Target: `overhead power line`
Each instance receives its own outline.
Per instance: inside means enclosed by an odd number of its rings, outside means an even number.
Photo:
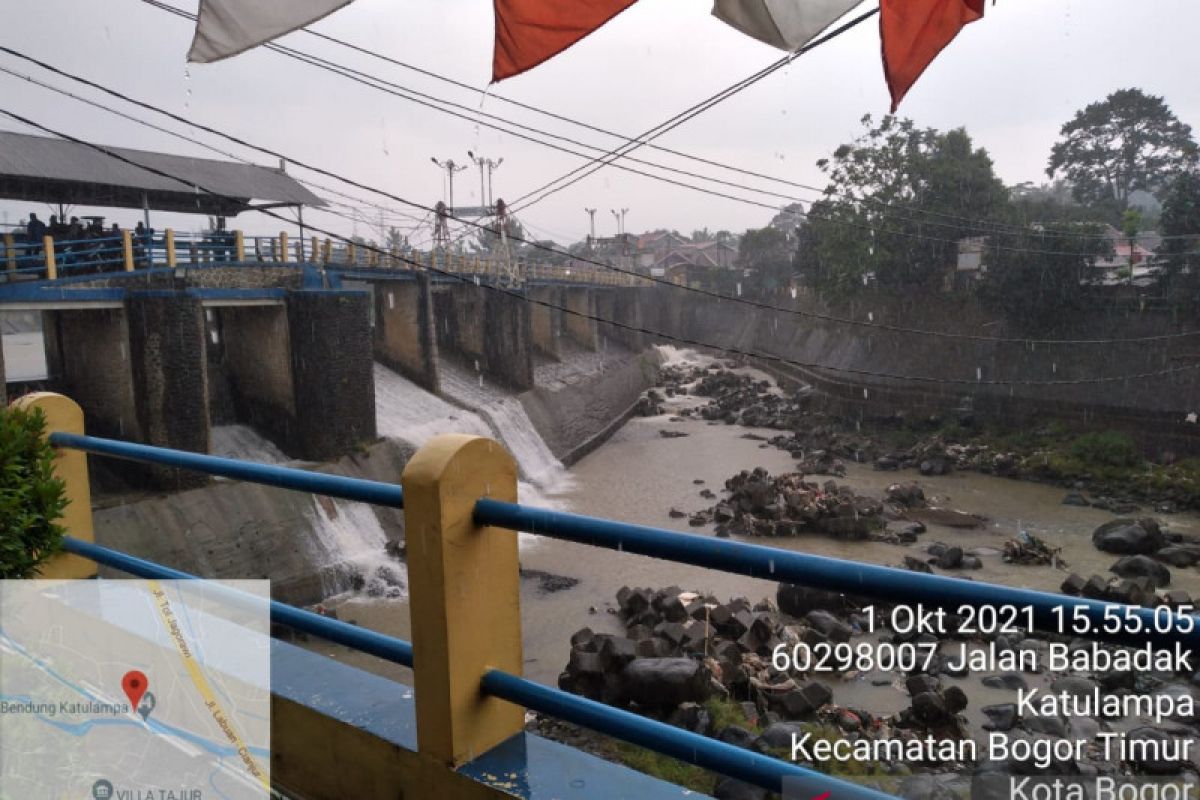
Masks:
[[[404,86],[320,56],[276,43],[267,43],[266,49],[402,99],[537,144],[588,160],[584,167],[597,161],[595,157],[539,139],[532,135],[517,133],[498,124],[479,121],[486,119],[590,150],[604,152],[603,159],[616,151],[605,152],[602,147],[528,125]],[[886,213],[901,220],[958,230],[967,225],[980,234],[1021,228],[996,221],[976,219],[897,204],[890,204],[868,198],[847,196],[855,202],[892,209]],[[813,202],[814,198],[780,193],[630,156],[627,150],[618,157],[655,169],[791,202]],[[818,199],[831,195],[829,190],[769,176],[651,144],[649,140],[634,137],[623,145],[643,145],[687,159],[746,175],[808,190],[815,193]],[[614,165],[628,172],[725,199],[777,210],[777,204],[767,204],[711,190],[620,165]],[[487,96],[495,96],[427,70],[423,70],[370,51],[364,51],[379,58]],[[515,101],[513,105],[537,111],[551,117],[622,139],[626,137]],[[194,20],[196,15],[157,0],[141,0],[146,4],[187,20]],[[957,219],[959,223],[907,217],[896,212],[897,208],[921,215]],[[313,31],[304,31],[319,38],[328,39],[356,50],[365,50]],[[810,50],[841,31],[835,31],[828,36],[809,45]],[[1069,232],[1050,232],[1053,237],[1083,235]],[[512,204],[516,212],[528,194]],[[540,198],[524,205],[540,202]],[[796,57],[792,54],[782,61]],[[615,158],[604,163],[612,164]]]
[[[514,236],[510,238],[544,252],[566,257],[611,271],[633,276],[675,289],[722,301],[743,304],[759,309],[856,327],[946,339],[1016,344],[1031,346],[1039,344],[1054,345],[1106,345],[1170,340],[1200,335],[1200,330],[1142,337],[1079,339],[1061,339],[989,336],[928,330],[864,320],[858,320],[812,311],[787,308],[746,298],[728,295],[694,286],[682,285],[570,253],[526,238]],[[179,115],[45,63],[0,45],[0,51],[15,55],[48,70],[137,106],[222,138],[244,147],[275,157],[354,187],[429,213],[436,213],[433,208],[280,153]],[[482,230],[493,231],[490,227],[472,220],[452,217],[456,221],[466,226]]]
[[[861,198],[849,193],[814,186],[753,171],[686,153],[656,144],[647,139],[631,137],[487,91],[329,35],[305,28],[304,33],[462,89],[589,130],[680,157],[740,174],[814,192],[820,197],[841,197],[858,204],[887,209],[884,214],[915,223],[960,229],[967,226],[981,234],[999,234],[1009,231],[1034,232],[1042,238],[1088,238],[1089,234],[1067,231],[1042,231],[1023,225],[1017,225],[996,220],[986,220],[872,198]],[[371,81],[384,84],[400,92],[410,93],[433,103],[441,103],[473,115],[478,115],[593,150],[603,150],[599,147],[523,124],[424,93],[306,52],[269,42],[267,48],[382,91],[387,91]],[[625,155],[626,160],[695,178],[797,202],[812,202],[811,198],[785,195]],[[141,0],[147,5],[193,22],[197,15],[159,0]],[[895,208],[926,216],[957,220],[951,223],[905,217],[897,213]],[[474,120],[479,124],[547,146],[552,145]],[[555,148],[584,158],[588,156],[560,148]],[[675,183],[685,188],[700,189],[687,184]],[[426,106],[449,114],[442,107]],[[716,195],[741,202],[739,198]],[[1177,238],[1193,238],[1190,233]],[[398,95],[415,102],[413,97]],[[660,176],[645,175],[656,180]]]
[[[479,283],[471,277],[428,266],[429,271],[465,284],[504,294],[522,301],[618,328],[696,347],[700,347],[805,369],[844,373],[858,376],[944,385],[1055,386],[1100,384],[1165,376],[1200,369],[1200,362],[1160,370],[1115,376],[1069,379],[1039,380],[1026,379],[1018,380],[939,378],[931,376],[914,376],[798,361],[773,354],[722,345],[683,337],[590,314],[531,297],[520,291],[488,283]],[[176,174],[138,163],[108,148],[59,131],[1,107],[0,113],[16,121],[60,138],[86,147],[152,174],[191,186],[197,191],[224,199],[232,199]],[[350,238],[314,227],[320,233],[348,244],[354,243]],[[361,245],[366,250],[390,257],[391,253],[377,246]],[[259,212],[289,222],[286,217],[266,209]],[[400,257],[402,261],[418,268],[427,268],[411,259]]]

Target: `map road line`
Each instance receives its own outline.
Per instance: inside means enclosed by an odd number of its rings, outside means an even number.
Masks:
[[[162,586],[157,580],[147,580],[157,609],[168,634],[174,643],[193,682],[218,726],[234,747],[249,773],[259,780],[263,787],[269,790],[269,778],[233,726],[232,721],[220,706],[208,681],[192,653],[192,649],[185,640],[170,604],[170,600]]]

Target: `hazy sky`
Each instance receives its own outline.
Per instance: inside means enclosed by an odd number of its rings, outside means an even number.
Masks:
[[[191,24],[136,0],[7,0],[0,42],[178,113],[424,204],[443,198],[444,176],[430,161],[431,155],[468,163],[467,150],[506,161],[494,175],[496,195],[511,200],[580,164],[581,159],[415,105],[261,49],[216,64],[187,66],[184,59],[192,35]],[[1076,110],[1118,88],[1136,86],[1165,98],[1182,120],[1200,129],[1200,57],[1195,46],[1200,4],[1191,0],[1000,0],[982,21],[968,27],[921,79],[899,110],[922,126],[967,128],[1007,183],[1044,180],[1044,165],[1059,128]],[[780,53],[711,18],[707,0],[642,0],[607,26],[562,55],[495,88],[496,93],[625,134],[639,133],[778,59]],[[660,143],[691,154],[815,186],[825,185],[814,162],[859,133],[862,114],[885,114],[889,103],[880,65],[878,27],[873,19],[661,138]],[[491,73],[492,0],[358,0],[314,27],[394,57],[484,89]],[[765,224],[772,211],[698,193],[609,167],[519,215],[536,234],[567,242],[588,233],[584,207],[597,207],[597,234],[616,231],[609,209],[627,207],[630,232],[655,228],[740,230]],[[201,148],[0,74],[0,106],[98,143],[213,156]],[[393,82],[608,149],[616,140],[526,112],[298,33],[283,41]],[[636,156],[809,199],[814,193],[748,179],[643,148]],[[473,168],[459,175],[454,188],[458,205],[479,203],[479,173]],[[164,119],[152,121],[263,163],[272,160]],[[102,99],[2,53],[0,65]],[[279,221],[246,215],[231,224],[263,234],[280,229]],[[156,227],[202,228],[205,218],[156,214]],[[413,209],[349,189],[370,203],[382,203],[400,228]],[[346,234],[355,229],[347,220],[313,213],[307,219]],[[0,213],[13,223],[32,210],[27,204],[0,203]],[[117,210],[110,217],[130,225],[139,214]],[[24,129],[0,116],[0,128]],[[194,12],[195,0],[174,0]],[[356,232],[374,236],[363,223]]]

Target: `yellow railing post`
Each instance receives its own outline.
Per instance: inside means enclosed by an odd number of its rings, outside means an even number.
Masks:
[[[417,736],[421,755],[455,767],[485,752],[523,729],[524,709],[480,693],[480,679],[489,667],[521,675],[523,662],[519,599],[518,535],[510,531],[476,526],[471,518],[476,499],[484,497],[515,503],[517,495],[517,466],[511,455],[499,444],[487,438],[458,434],[438,435],[418,451],[406,465],[402,477],[412,626]]]
[[[164,234],[164,242],[166,251],[167,267],[173,270],[177,264],[175,237],[174,229],[166,228]],[[123,232],[127,256],[126,257],[127,270],[131,270],[132,266],[129,266],[132,262],[130,255],[131,251],[131,242],[128,230]]]
[[[332,256],[332,244],[330,239],[326,238],[323,245],[322,262],[327,265],[330,263]]]
[[[48,280],[57,280],[57,269],[55,257],[54,241],[52,236],[47,235],[43,237],[44,259]]]
[[[288,237],[286,232],[280,232],[278,241],[279,245],[280,261],[284,263],[288,262]]]
[[[349,265],[357,266],[357,255],[355,246],[353,242],[349,242],[346,246],[346,258]]]
[[[16,252],[14,242],[14,236],[10,233],[6,233],[3,238],[5,249],[7,266],[7,270],[11,273],[16,271],[17,267]]]
[[[244,235],[241,230],[236,230],[234,233],[235,255],[236,261],[240,263],[245,261],[245,250]]]
[[[54,467],[55,476],[64,482],[68,503],[59,522],[71,537],[90,543],[94,542],[94,533],[86,455],[83,451],[62,449],[56,452]],[[39,392],[26,395],[14,401],[13,407],[27,410],[40,409],[45,416],[47,433],[56,432],[84,434],[84,419],[82,409],[73,400],[55,393]],[[38,577],[49,579],[80,579],[94,577],[97,573],[97,564],[85,558],[69,554],[60,554],[45,562]]]

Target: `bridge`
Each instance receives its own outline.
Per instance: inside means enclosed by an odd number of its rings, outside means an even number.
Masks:
[[[529,681],[523,677],[516,530],[743,575],[884,600],[951,609],[1008,605],[1030,609],[1035,627],[1055,631],[1065,606],[1073,619],[1088,619],[1086,637],[1123,644],[1200,645],[1200,633],[1191,617],[1171,616],[1191,623],[1164,627],[1154,609],[1076,598],[859,563],[538,508],[518,502],[516,464],[498,443],[479,437],[451,434],[432,440],[407,463],[397,485],[215,457],[87,435],[81,407],[61,394],[41,393],[20,398],[18,407],[43,410],[50,442],[57,450],[56,469],[71,499],[62,521],[68,533],[63,552],[45,565],[46,578],[95,578],[99,566],[145,578],[184,579],[199,577],[96,544],[92,532],[86,455],[126,460],[403,509],[408,536],[413,642],[404,641],[273,601],[269,604],[272,621],[413,669],[415,690],[272,639],[272,783],[285,792],[312,798],[439,796],[470,798],[672,798],[697,795],[524,731],[525,709],[558,718],[791,798],[830,797],[881,800],[895,787],[870,778],[852,782]],[[1140,625],[1106,626],[1113,619],[1140,620]]]
[[[0,250],[0,310],[41,313],[49,385],[72,395],[86,411],[95,431],[157,445],[207,453],[217,392],[230,397],[237,421],[254,427],[294,459],[335,459],[375,436],[373,362],[383,363],[431,392],[440,390],[439,353],[472,365],[493,382],[516,391],[532,389],[535,357],[558,359],[564,348],[598,351],[607,339],[637,350],[648,344],[641,331],[649,307],[643,295],[653,290],[636,278],[603,269],[441,252],[389,251],[310,238],[245,236],[240,230],[187,236],[169,230],[145,238],[123,230],[119,235],[78,241],[21,242],[8,233]],[[138,481],[180,489],[196,480],[155,469],[133,471]]]

